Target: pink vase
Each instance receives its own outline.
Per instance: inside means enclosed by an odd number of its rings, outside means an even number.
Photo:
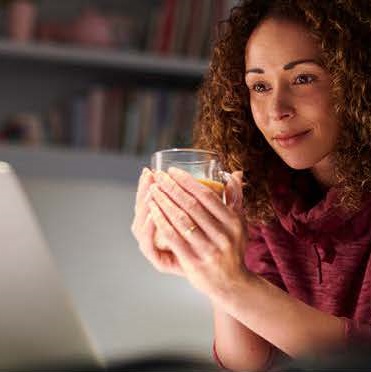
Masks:
[[[8,36],[13,40],[25,42],[33,38],[36,20],[37,12],[37,8],[31,1],[23,0],[15,0],[10,3],[8,9],[7,18]]]
[[[108,19],[102,15],[97,11],[93,9],[85,9],[81,15],[76,19],[72,27],[73,32],[72,41],[82,45],[90,46],[94,46],[105,47],[112,46],[113,42],[112,32],[110,23]]]

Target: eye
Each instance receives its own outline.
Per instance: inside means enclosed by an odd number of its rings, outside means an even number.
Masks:
[[[297,76],[294,82],[294,84],[299,85],[311,84],[312,83],[315,81],[316,81],[316,77],[313,75],[305,74],[301,74]]]
[[[257,93],[263,93],[269,90],[270,88],[265,83],[259,82],[252,84],[252,85],[250,89],[251,90]]]

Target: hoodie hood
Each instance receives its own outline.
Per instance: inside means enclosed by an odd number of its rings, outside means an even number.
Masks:
[[[334,239],[344,240],[344,236],[339,237],[339,233],[345,229],[341,228],[359,211],[347,211],[341,205],[339,195],[340,187],[333,187],[325,192],[321,191],[310,172],[304,171],[296,171],[295,175],[283,175],[279,184],[271,189],[272,201],[273,207],[280,222],[283,228],[298,239],[306,242],[313,249],[312,254],[313,259],[317,265],[319,282],[322,283],[322,262],[332,263],[336,255]],[[371,199],[366,197],[365,203],[369,203]]]

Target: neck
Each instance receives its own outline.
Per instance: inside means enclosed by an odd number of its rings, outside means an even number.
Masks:
[[[330,156],[326,156],[326,157],[316,164],[311,168],[311,172],[321,188],[325,191],[327,190],[336,184],[336,179],[334,169],[334,167],[330,158]]]

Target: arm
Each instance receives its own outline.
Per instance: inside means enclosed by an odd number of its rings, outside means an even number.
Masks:
[[[291,353],[289,349],[284,350],[282,344],[277,344],[274,339],[270,339],[274,344],[293,356],[303,353],[314,353],[321,352],[323,346],[324,349],[340,347],[349,348],[363,344],[371,345],[371,324],[362,324],[356,321],[344,318],[341,319],[318,311],[289,296],[285,291],[286,289],[272,256],[259,229],[255,227],[249,226],[249,240],[248,247],[245,254],[245,264],[249,270],[259,274],[256,279],[262,283],[262,287],[269,293],[271,286],[277,295],[277,301],[281,298],[285,303],[288,299],[287,309],[291,308],[299,313],[297,318],[298,332],[302,332],[309,337],[313,337],[314,343],[312,350],[304,347],[302,351],[296,345],[292,347],[298,350]],[[272,322],[279,324],[287,317],[287,322],[292,323],[290,312],[286,312],[284,307],[275,304],[275,296],[272,296],[272,307],[282,309],[283,315],[276,314],[277,320]],[[304,318],[306,313],[316,321],[312,323],[310,318]],[[282,328],[281,333],[287,336],[287,332]],[[265,323],[265,318],[262,312],[261,317]],[[267,333],[259,334],[266,338]],[[269,302],[266,309],[269,313]],[[270,283],[274,284],[277,287],[273,287]],[[250,294],[254,298],[251,292],[245,292]]]
[[[261,337],[247,328],[241,323],[216,306],[214,306],[214,357],[220,366],[234,370],[257,370],[264,371],[276,364],[278,357],[288,358],[287,356]],[[245,265],[251,270],[258,273],[279,287],[285,289],[283,282],[273,259],[259,230],[260,229],[249,227],[249,240],[245,255]]]
[[[247,328],[245,326],[216,306],[214,306],[214,357],[221,367],[227,368],[236,371],[240,370],[259,371],[264,371],[271,365],[272,359],[273,348],[271,344]]]
[[[273,349],[272,345],[254,333],[249,330],[242,324],[216,306],[214,307],[215,337],[214,350],[215,356],[224,367],[235,370],[263,370],[270,364]],[[148,217],[148,201],[145,195],[148,195],[149,187],[153,180],[151,172],[144,170],[139,183],[136,201],[135,216],[132,227],[132,231],[140,243],[140,247],[144,254],[152,263],[155,267],[164,272],[174,272],[176,267],[178,273],[182,269],[177,266],[175,258],[169,251],[156,251],[150,238],[153,233],[153,228]]]
[[[155,174],[156,186],[151,188],[153,201],[150,203],[151,217],[156,228],[160,230],[177,258],[185,276],[193,286],[208,296],[214,304],[253,332],[290,356],[295,357],[306,355],[316,356],[345,344],[345,323],[343,319],[322,312],[293,297],[277,286],[270,283],[260,275],[248,270],[244,264],[243,257],[248,240],[242,217],[231,208],[226,207],[217,195],[185,172],[171,167],[167,174]],[[197,227],[189,234],[189,226]],[[234,340],[237,345],[239,340]]]
[[[317,354],[330,348],[339,346],[345,342],[345,325],[343,320],[321,312],[292,297],[285,291],[285,287],[273,258],[258,227],[249,226],[248,231],[249,240],[245,254],[245,264],[249,271],[237,286],[239,290],[234,289],[232,293],[224,292],[221,297],[220,305],[242,323],[246,327],[288,354],[293,358],[304,354]],[[226,304],[225,308],[222,304]]]
[[[225,292],[217,294],[217,301],[222,308],[247,327],[289,355],[294,358],[304,355],[318,356],[334,348],[344,347],[345,343],[345,323],[343,319],[324,313],[294,298],[279,288],[273,285],[258,275],[248,273],[245,278],[236,283],[233,288],[233,293]]]

